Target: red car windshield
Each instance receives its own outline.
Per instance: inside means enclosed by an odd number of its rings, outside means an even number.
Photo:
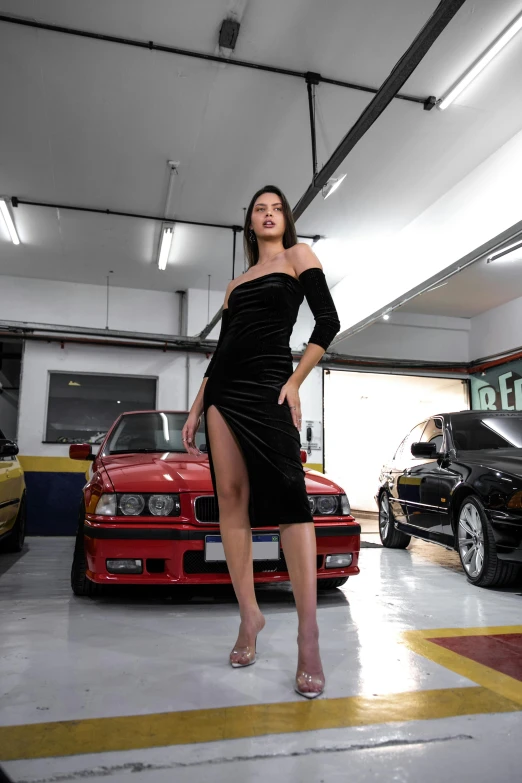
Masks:
[[[181,432],[187,418],[187,413],[148,412],[124,415],[107,442],[103,451],[103,455],[131,453],[181,452],[185,453],[181,438]],[[203,419],[196,436],[196,444],[201,451],[206,451]]]

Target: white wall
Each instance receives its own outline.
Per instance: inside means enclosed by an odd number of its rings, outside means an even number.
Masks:
[[[63,349],[56,343],[35,343],[27,342],[25,348],[21,386],[18,439],[20,451],[23,455],[38,456],[68,456],[68,446],[60,444],[44,444],[49,372],[54,371],[62,372],[66,371],[152,377],[157,378],[158,407],[179,410],[186,409],[186,385],[185,353],[165,353],[161,351],[125,349],[113,347],[101,348],[97,346],[70,345],[66,343]]]
[[[225,295],[225,291],[215,290],[210,290],[210,307],[209,304],[209,291],[202,289],[189,288],[187,294],[188,313],[187,314],[187,335],[194,336],[202,330],[223,304]],[[208,339],[216,340],[218,339],[221,326],[221,319],[207,336]]]
[[[474,360],[517,349],[522,346],[522,297],[485,312],[471,319],[470,352],[470,359]]]
[[[353,253],[346,260],[347,275],[331,291],[337,307],[343,330],[365,318],[519,221],[522,216],[519,185],[522,181],[522,133],[521,131],[394,237],[385,245],[372,244],[371,238],[355,257]],[[323,249],[318,249],[319,258],[328,256],[328,241]],[[342,253],[342,248],[336,247],[336,254]]]
[[[106,286],[69,283],[28,278],[0,276],[0,320],[7,320],[83,327],[106,328]],[[179,295],[174,293],[123,288],[110,286],[109,329],[175,335],[179,332]]]
[[[397,312],[387,321],[379,321],[356,334],[342,341],[335,346],[335,351],[353,356],[444,362],[469,362],[470,319]]]
[[[467,385],[459,380],[337,371],[325,375],[324,395],[325,423],[325,474],[345,488],[353,509],[378,511],[374,500],[381,466],[389,460],[404,437],[414,426],[428,416],[447,411],[468,409]]]

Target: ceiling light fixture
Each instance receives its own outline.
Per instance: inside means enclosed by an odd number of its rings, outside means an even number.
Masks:
[[[421,293],[425,294],[426,293],[430,293],[443,287],[447,285],[449,281],[446,281],[432,287]]]
[[[0,212],[3,218],[8,232],[13,243],[13,244],[18,245],[20,244],[20,240],[12,217],[9,209],[8,204],[9,199],[4,198],[0,198]]]
[[[490,255],[487,259],[488,264],[498,260],[513,262],[513,261],[522,260],[522,252],[515,255],[515,251],[522,249],[522,241],[519,241]]]
[[[336,191],[348,174],[344,174],[337,178],[330,178],[327,182],[322,189],[322,194],[324,199],[328,198],[331,194]]]
[[[390,318],[391,310],[390,310],[383,312],[383,320],[388,321]]]
[[[442,110],[446,109],[466,88],[520,30],[522,27],[522,12],[512,22],[497,38],[453,86],[447,94],[437,104],[438,108]]]
[[[158,257],[158,268],[163,271],[166,269],[172,244],[175,224],[173,223],[162,223],[159,252]]]

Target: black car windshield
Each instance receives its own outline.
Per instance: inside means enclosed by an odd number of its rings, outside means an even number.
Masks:
[[[181,439],[181,432],[189,414],[181,413],[153,412],[140,413],[124,415],[112,433],[103,450],[103,455],[133,453],[186,452]],[[196,436],[196,445],[202,452],[206,450],[203,418]]]
[[[473,450],[512,448],[522,448],[522,414],[511,416],[495,416],[485,413],[483,417],[455,418],[452,423],[452,431],[454,443],[457,450]]]

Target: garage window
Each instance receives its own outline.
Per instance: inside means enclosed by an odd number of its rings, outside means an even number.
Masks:
[[[156,379],[144,378],[76,373],[50,373],[47,419],[45,442],[56,443],[75,443],[79,442],[100,443],[110,426],[121,413],[133,410],[154,410],[156,406]]]

